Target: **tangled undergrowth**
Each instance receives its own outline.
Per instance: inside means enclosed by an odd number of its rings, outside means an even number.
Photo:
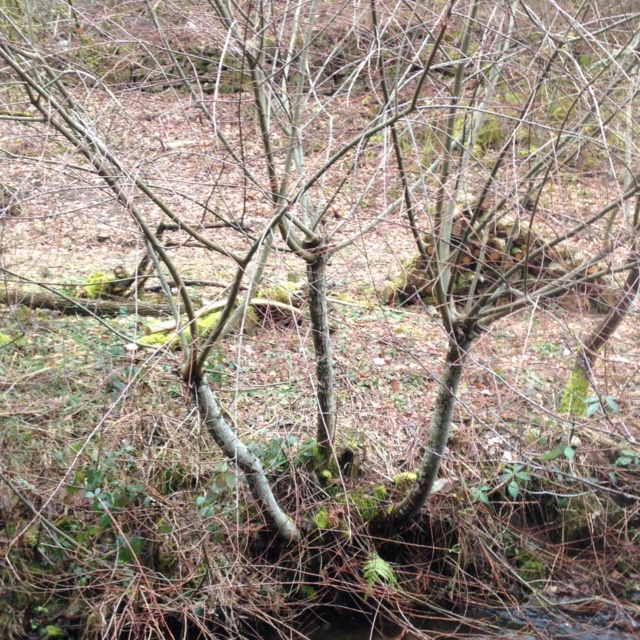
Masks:
[[[2,353],[3,415],[0,489],[2,532],[0,635],[4,638],[188,638],[289,636],[302,620],[321,618],[324,605],[362,611],[416,630],[434,619],[447,618],[456,628],[489,631],[496,623],[491,611],[542,608],[633,633],[640,595],[638,552],[640,545],[640,450],[602,425],[625,417],[595,411],[589,420],[563,424],[531,414],[506,430],[476,423],[480,414],[461,411],[437,488],[419,521],[392,539],[370,528],[369,521],[393,502],[416,477],[410,472],[398,473],[402,465],[390,431],[358,430],[366,436],[341,442],[341,472],[319,476],[313,471],[313,428],[296,418],[304,413],[304,379],[272,382],[269,341],[283,341],[282,328],[263,326],[252,347],[260,350],[261,367],[243,390],[234,385],[233,345],[224,346],[208,370],[215,384],[233,400],[226,412],[254,431],[249,440],[273,481],[274,490],[305,533],[299,545],[288,548],[268,534],[244,481],[210,441],[175,376],[176,356],[169,354],[128,353],[94,323],[47,314],[32,314],[28,323],[21,319],[22,337]],[[343,421],[356,420],[365,405],[396,422],[411,412],[411,387],[381,408],[385,384],[363,365],[344,374],[341,385],[363,404],[342,412]],[[401,454],[417,468],[419,453],[409,432]],[[392,312],[387,322],[411,322],[411,313]],[[135,320],[123,316],[120,329],[135,330]],[[424,386],[425,380],[418,375],[412,384]]]

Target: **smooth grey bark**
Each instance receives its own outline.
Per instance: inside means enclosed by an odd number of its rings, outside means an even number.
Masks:
[[[240,440],[224,418],[206,379],[204,377],[198,384],[195,390],[196,401],[201,415],[208,430],[216,442],[228,457],[235,460],[240,470],[244,473],[253,496],[269,523],[286,542],[293,542],[299,539],[299,532],[293,521],[283,512],[274,496],[260,461],[256,458]]]
[[[403,500],[393,508],[389,514],[378,520],[373,522],[374,527],[382,525],[388,531],[392,533],[407,524],[420,510],[430,495],[441,464],[442,457],[448,441],[453,413],[457,398],[457,393],[464,368],[468,350],[474,338],[463,339],[459,341],[452,337],[449,343],[449,347],[445,361],[445,370],[440,383],[430,427],[429,439],[424,453],[416,482]]]
[[[328,318],[326,282],[326,268],[329,256],[321,245],[312,249],[317,256],[315,261],[307,264],[307,271],[309,291],[308,297],[312,335],[316,361],[318,413],[317,422],[317,437],[318,454],[324,464],[333,457],[336,420],[336,407],[334,390],[335,386],[335,378],[332,360],[330,332]]]

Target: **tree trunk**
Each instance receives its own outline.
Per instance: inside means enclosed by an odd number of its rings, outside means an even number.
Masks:
[[[128,297],[133,297],[140,291],[150,275],[151,257],[147,250],[143,256],[131,277],[124,280],[120,285],[124,293]],[[154,234],[159,243],[168,227],[164,222],[160,222]]]
[[[331,343],[328,318],[326,287],[326,267],[329,255],[319,246],[316,261],[307,264],[307,270],[309,290],[308,298],[313,341],[316,361],[318,414],[317,425],[317,437],[318,455],[322,466],[333,458],[336,415],[335,397],[334,393],[335,381],[331,352]]]
[[[453,413],[457,398],[457,392],[464,368],[467,352],[474,338],[459,343],[451,338],[445,362],[445,369],[437,394],[433,416],[431,421],[429,438],[416,481],[405,498],[388,513],[373,521],[372,526],[376,528],[383,528],[391,534],[400,529],[416,515],[428,499],[435,481],[448,440]]]
[[[245,475],[253,496],[269,523],[284,541],[291,542],[296,541],[299,537],[298,529],[292,520],[282,511],[272,491],[260,462],[238,438],[234,432],[224,419],[213,394],[204,377],[195,388],[195,395],[199,411],[209,432],[225,454],[231,459],[235,460],[239,468]]]
[[[0,287],[0,303],[7,304],[54,310],[64,314],[75,314],[85,316],[119,316],[123,310],[132,315],[136,314],[140,315],[157,317],[167,315],[169,311],[166,305],[152,305],[138,301],[118,299],[101,299],[93,300],[59,296],[54,293],[39,291],[29,291],[14,287],[10,288]]]
[[[590,335],[580,346],[569,381],[566,386],[558,409],[559,413],[566,413],[578,416],[585,416],[586,404],[591,376],[592,368],[599,350],[608,342],[624,319],[631,305],[637,296],[640,285],[640,268],[638,251],[633,251],[631,257],[634,262],[630,270],[621,294],[615,304]]]

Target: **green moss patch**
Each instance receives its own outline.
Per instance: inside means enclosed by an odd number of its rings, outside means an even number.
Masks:
[[[284,304],[295,305],[300,301],[300,284],[297,282],[287,280],[270,287],[261,288],[258,293],[258,297],[263,298]]]
[[[97,299],[109,294],[116,279],[113,275],[109,275],[101,271],[97,271],[90,274],[82,291],[83,297],[90,299]]]
[[[379,487],[375,487],[372,495],[360,489],[355,489],[348,492],[345,496],[345,501],[362,520],[366,522],[370,521],[377,515],[383,500]]]
[[[138,345],[148,347],[157,347],[166,345],[173,349],[177,349],[180,343],[179,342],[178,334],[174,331],[156,333],[140,338],[137,342]],[[217,325],[222,312],[211,312],[196,319],[196,323],[198,330],[198,336],[205,337],[211,333]],[[191,340],[191,333],[189,328],[186,328],[184,333],[187,341]],[[183,322],[188,322],[184,318]]]
[[[179,341],[178,334],[174,331],[157,332],[140,338],[135,342],[140,346],[154,348],[161,346],[166,345],[173,349],[179,348]],[[218,324],[221,315],[221,311],[212,311],[197,318],[196,321],[199,337],[207,337],[215,328]],[[244,317],[243,330],[250,333],[259,321],[255,310],[249,306]],[[191,340],[191,333],[189,328],[185,328],[185,336],[187,341]],[[185,318],[182,319],[183,324],[187,324],[188,320]]]
[[[586,401],[589,389],[589,382],[584,372],[580,368],[576,367],[573,371],[566,386],[558,408],[559,413],[568,414],[578,416],[586,416]]]
[[[522,554],[517,561],[518,566],[517,570],[520,577],[528,583],[546,580],[548,573],[548,567],[541,561],[528,554]]]
[[[140,346],[153,348],[165,345],[171,345],[173,348],[174,342],[177,349],[177,334],[174,332],[161,332],[141,337],[135,342]]]
[[[497,118],[489,115],[485,120],[484,124],[477,137],[475,146],[474,147],[474,155],[478,155],[480,154],[475,152],[483,152],[490,148],[498,148],[504,143],[505,137],[504,126],[502,129]]]
[[[417,479],[417,473],[413,472],[403,472],[393,477],[393,483],[396,489],[401,491],[405,491],[411,487],[415,483]]]
[[[315,514],[314,518],[314,522],[315,526],[319,529],[326,529],[330,528],[329,515],[327,510],[324,506]]]

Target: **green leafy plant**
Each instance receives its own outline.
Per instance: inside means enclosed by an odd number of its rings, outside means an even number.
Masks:
[[[207,372],[212,383],[218,385],[222,383],[226,367],[221,355],[219,354],[215,354],[204,363],[204,368]]]
[[[482,484],[477,486],[474,490],[472,495],[474,500],[482,503],[486,505],[490,505],[490,501],[487,493],[490,491],[490,486],[486,484]]]
[[[379,556],[376,552],[372,552],[363,566],[363,576],[368,586],[368,590],[377,584],[385,584],[389,586],[396,586],[398,581],[395,573],[390,564]]]
[[[560,348],[557,344],[551,343],[545,343],[541,344],[532,346],[532,350],[535,352],[545,356],[555,356],[560,354]]]
[[[237,482],[237,476],[233,469],[230,469],[226,461],[215,463],[212,467],[213,476],[210,484],[205,494],[197,497],[195,501],[195,505],[199,511],[199,515],[204,519],[209,518],[221,512],[224,499],[235,489]]]
[[[542,461],[549,461],[554,460],[563,456],[570,461],[575,457],[575,449],[569,445],[565,443],[560,443],[552,449],[546,452],[542,456]]]
[[[634,466],[640,466],[640,451],[635,451],[629,448],[625,448],[620,450],[617,459],[613,462],[614,466],[626,468]]]
[[[251,452],[259,458],[266,471],[271,472],[284,472],[289,468],[290,458],[286,452],[297,443],[298,439],[292,435],[285,437],[277,437],[271,438],[267,443],[257,442],[251,443],[247,446]]]
[[[522,487],[530,480],[530,474],[528,473],[523,465],[517,464],[512,467],[507,467],[500,477],[500,482],[506,484],[508,494],[515,500],[518,496]]]
[[[591,396],[586,399],[586,409],[585,414],[587,418],[597,413],[603,414],[609,411],[615,414],[618,414],[620,410],[617,397],[613,395],[607,395],[603,397],[597,396]]]
[[[118,451],[104,451],[99,455],[95,452],[94,462],[78,470],[75,475],[73,483],[66,489],[72,494],[78,491],[82,491],[85,498],[92,501],[92,510],[97,514],[102,514],[100,521],[101,527],[106,527],[110,524],[112,515],[121,512],[124,508],[135,504],[143,497],[147,501],[146,491],[142,484],[124,480],[132,462],[133,450],[131,446],[127,445]],[[57,460],[62,462],[64,454]],[[75,445],[69,448],[73,452]]]
[[[125,537],[121,536],[117,536],[116,543],[117,541],[118,557],[120,562],[125,563],[130,563],[140,560],[144,545],[144,538],[137,536]]]

